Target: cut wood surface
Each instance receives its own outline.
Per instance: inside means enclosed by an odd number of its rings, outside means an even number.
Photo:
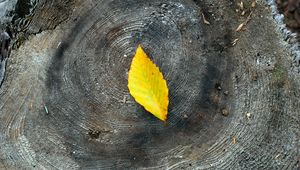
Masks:
[[[273,18],[271,10],[265,1],[257,1],[255,7],[251,7],[251,2],[243,3],[245,12],[241,11],[240,1],[198,0],[150,0],[132,0],[46,1],[40,0],[35,7],[28,23],[22,27],[28,38],[16,49],[12,50],[7,62],[5,79],[0,89],[0,169],[181,169],[299,169],[300,137],[300,79],[299,66],[293,62],[293,57],[290,53],[290,46]],[[148,113],[130,96],[127,84],[128,73],[132,59],[138,44],[143,44],[143,48],[164,75],[169,89],[169,105],[168,120],[164,123]],[[16,43],[22,31],[11,40]],[[242,29],[235,30],[243,23]]]

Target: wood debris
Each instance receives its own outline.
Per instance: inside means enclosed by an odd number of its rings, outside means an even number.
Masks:
[[[279,154],[275,156],[275,159],[278,159],[281,154]]]
[[[228,116],[229,114],[229,113],[228,109],[225,108],[221,110],[222,115],[224,116]]]
[[[237,43],[239,39],[237,38],[235,39],[231,42],[232,47],[233,45],[234,47]]]
[[[189,115],[185,114],[184,113],[183,118],[187,119],[189,117],[187,116]]]
[[[253,12],[251,9],[249,14],[250,15],[248,15],[246,20],[237,27],[235,31],[238,32],[242,31],[243,29],[247,24],[250,21],[251,17],[251,16]],[[239,9],[237,9],[237,12],[241,11],[241,16],[244,16],[249,10],[250,9],[246,9],[242,0],[239,4],[238,2]],[[256,4],[256,0],[253,0],[251,4],[251,8],[255,8]]]
[[[256,0],[253,0],[251,4],[251,7],[254,8],[256,7]]]
[[[251,116],[251,114],[252,113],[248,112],[246,114],[247,119],[250,120]]]
[[[239,4],[238,2],[238,5],[241,11],[245,10],[244,9],[244,5],[242,0]]]
[[[48,108],[45,106],[44,107],[46,114],[49,114]]]
[[[237,142],[237,141],[236,137],[233,137],[232,142],[234,144],[238,143]]]
[[[241,15],[244,16],[246,12],[247,11],[242,11]]]
[[[235,31],[238,32],[242,30],[242,29],[245,25],[245,23],[241,23],[237,28]]]
[[[61,43],[60,41],[57,46],[57,49],[60,47]]]
[[[251,18],[251,16],[253,12],[254,11],[251,11],[246,20],[247,21],[245,21],[239,25],[235,31],[237,32],[241,32],[239,31],[243,30],[243,28],[247,25]]]
[[[123,102],[125,104],[127,100],[126,97],[127,96],[123,96],[122,104]]]
[[[204,14],[202,12],[202,17],[205,24],[210,25],[210,23],[206,18]]]

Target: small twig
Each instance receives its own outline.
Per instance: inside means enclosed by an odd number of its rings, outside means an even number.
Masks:
[[[251,17],[253,13],[253,11],[251,11],[247,18],[245,22],[245,24],[249,24],[248,23],[251,19]]]
[[[251,18],[253,11],[251,11],[247,18],[244,22],[239,25],[235,31],[238,32],[242,30],[249,22],[251,19]]]

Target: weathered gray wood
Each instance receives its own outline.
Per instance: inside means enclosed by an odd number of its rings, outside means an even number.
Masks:
[[[259,1],[245,30],[241,32],[234,31],[246,18],[236,13],[236,2],[230,1],[208,0],[203,1],[177,0],[170,1],[164,0],[141,1],[131,0],[94,0],[89,1],[69,1],[65,9],[67,14],[62,24],[54,4],[63,6],[61,1],[40,1],[33,13],[32,21],[24,27],[30,32],[42,32],[31,36],[19,49],[13,50],[8,61],[6,78],[0,90],[0,168],[13,169],[129,169],[143,168],[158,169],[295,169],[299,168],[300,84],[299,74],[289,51],[290,45],[284,41],[284,37],[273,19],[269,6],[263,1]],[[168,121],[164,124],[148,113],[131,98],[127,89],[127,73],[135,48],[140,42],[146,51],[163,72],[170,90],[170,103]],[[211,25],[204,24],[202,14],[203,12]],[[228,111],[227,117],[221,114],[224,109]],[[54,22],[49,25],[41,17]],[[238,38],[237,44],[232,47],[232,42]]]

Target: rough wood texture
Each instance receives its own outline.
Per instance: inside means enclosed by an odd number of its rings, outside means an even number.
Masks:
[[[289,53],[288,43],[284,41],[271,15],[271,11],[264,1],[259,1],[244,31],[236,33],[235,28],[247,19],[236,12],[236,2],[230,1],[208,0],[201,1],[179,0],[168,1],[164,0],[141,1],[131,0],[91,0],[83,2],[73,2],[72,12],[67,21],[55,28],[30,37],[18,50],[14,50],[9,58],[6,78],[0,91],[0,169],[82,169],[134,169],[138,168],[161,169],[286,169],[299,169],[300,101],[300,77]],[[130,97],[127,87],[127,74],[133,54],[138,43],[142,43],[145,50],[161,69],[168,83],[170,96],[169,119],[166,125],[146,112]],[[202,14],[203,12],[210,25],[204,24]],[[31,23],[44,23],[36,17]],[[238,37],[237,45],[232,46],[232,42]],[[44,10],[41,4],[36,10]]]

